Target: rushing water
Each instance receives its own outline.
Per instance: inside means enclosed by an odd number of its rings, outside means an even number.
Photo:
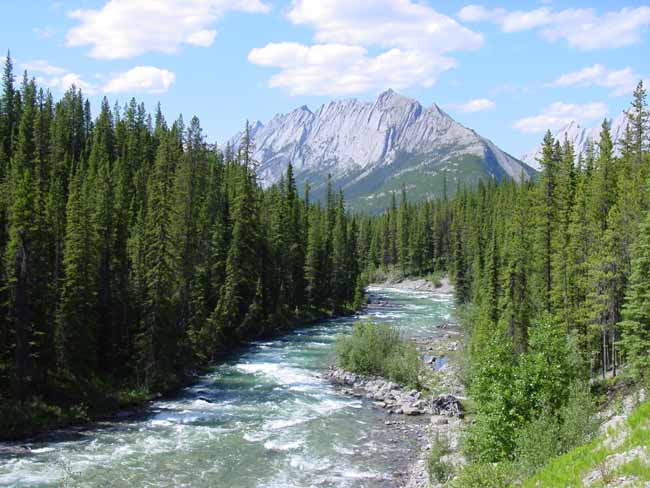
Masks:
[[[337,336],[348,331],[356,319],[351,317],[325,321],[296,331],[276,340],[256,343],[232,360],[220,365],[194,385],[185,389],[174,398],[159,401],[140,416],[96,424],[86,429],[68,429],[54,434],[49,441],[20,445],[0,445],[0,486],[116,486],[133,488],[142,486],[243,487],[345,487],[384,486],[390,483],[393,464],[389,435],[383,434],[385,415],[383,411],[363,407],[362,400],[343,396],[319,376],[333,361],[333,346]],[[449,296],[372,287],[370,296],[377,305],[368,307],[364,316],[397,325],[407,337],[430,336],[436,326],[450,319],[452,302]]]

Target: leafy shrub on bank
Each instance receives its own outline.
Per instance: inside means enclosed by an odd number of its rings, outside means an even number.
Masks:
[[[365,322],[358,322],[353,328],[351,335],[339,338],[336,345],[337,361],[338,366],[348,371],[369,376],[378,375],[400,384],[415,388],[422,388],[423,365],[419,354],[413,344],[401,338],[398,330],[388,325]]]

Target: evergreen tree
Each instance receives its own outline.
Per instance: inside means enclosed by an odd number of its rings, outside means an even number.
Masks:
[[[623,314],[624,321],[619,324],[622,330],[621,345],[625,354],[629,368],[630,375],[637,379],[646,379],[650,373],[650,213],[648,213],[641,226],[637,242],[634,247],[632,271]]]
[[[63,265],[64,275],[57,317],[57,334],[58,362],[63,370],[75,381],[91,379],[97,365],[97,335],[95,314],[97,294],[95,283],[97,265],[96,238],[91,219],[91,211],[89,207],[87,188],[84,184],[83,168],[79,168],[70,181],[70,193],[67,204],[67,218]]]

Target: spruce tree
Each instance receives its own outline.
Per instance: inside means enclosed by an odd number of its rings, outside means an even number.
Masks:
[[[57,317],[57,355],[59,365],[73,381],[89,380],[97,369],[97,350],[96,307],[97,293],[95,282],[97,269],[96,236],[93,228],[90,205],[88,201],[89,189],[84,183],[84,170],[80,167],[72,177],[67,205],[67,218],[63,265],[64,273]]]
[[[650,374],[650,213],[647,213],[639,232],[634,248],[632,262],[632,273],[630,279],[630,284],[626,295],[623,316],[624,320],[619,324],[622,330],[621,345],[625,353],[630,375],[636,379],[647,379]]]

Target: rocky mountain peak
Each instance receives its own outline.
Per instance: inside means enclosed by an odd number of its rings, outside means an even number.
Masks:
[[[343,188],[352,205],[374,209],[383,204],[390,192],[407,186],[411,187],[412,199],[433,197],[439,192],[446,177],[451,188],[453,181],[471,183],[481,177],[498,178],[516,178],[532,174],[532,170],[471,130],[458,123],[435,104],[425,110],[418,101],[388,89],[380,94],[374,102],[366,102],[351,98],[332,101],[324,104],[314,112],[304,105],[286,114],[278,114],[266,124],[260,124],[251,132],[255,148],[254,158],[259,162],[258,173],[263,185],[267,186],[277,182],[290,162],[293,166],[297,182],[309,180],[315,196],[323,190],[327,175],[331,173],[334,184]],[[241,138],[239,134],[230,141],[236,146]]]
[[[571,121],[553,134],[555,139],[562,143],[567,140],[573,145],[576,156],[586,154],[587,146],[589,142],[596,144],[600,141],[601,122],[591,127],[585,127],[576,121]],[[623,136],[627,122],[627,117],[625,113],[621,113],[617,117],[608,119],[611,129],[611,133],[612,139],[615,144],[615,152],[618,153],[618,144],[616,144]],[[541,143],[536,148],[523,155],[521,159],[531,167],[538,169],[540,165],[538,161],[542,154]]]

